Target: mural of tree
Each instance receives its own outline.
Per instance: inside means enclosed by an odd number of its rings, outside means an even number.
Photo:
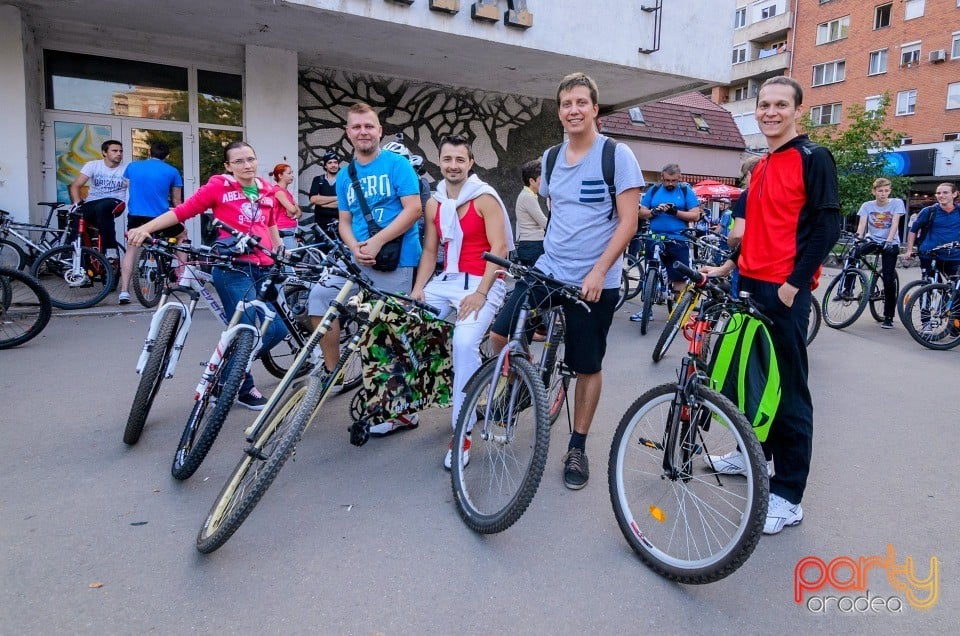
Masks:
[[[348,107],[357,101],[367,102],[378,112],[384,133],[382,143],[392,140],[396,134],[403,133],[405,146],[413,153],[424,157],[428,173],[433,182],[440,178],[437,145],[442,137],[452,134],[462,135],[471,141],[476,159],[475,172],[499,191],[509,209],[520,189],[519,167],[523,162],[539,156],[545,148],[561,140],[561,129],[551,102],[523,96],[491,93],[470,89],[460,89],[387,77],[350,74],[328,69],[301,69],[299,107],[301,184],[307,185],[322,171],[321,156],[329,149],[334,149],[345,159],[350,157],[352,150],[344,132]]]

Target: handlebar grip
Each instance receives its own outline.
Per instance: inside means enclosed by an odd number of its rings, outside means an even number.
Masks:
[[[488,261],[505,268],[509,268],[514,265],[511,261],[502,258],[494,254],[487,252],[483,252],[482,258]]]
[[[692,269],[679,261],[675,261],[673,264],[673,268],[699,286],[704,284],[708,280],[706,276]]]

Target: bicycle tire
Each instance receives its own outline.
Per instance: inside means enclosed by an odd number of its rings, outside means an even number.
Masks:
[[[26,255],[19,245],[12,241],[5,239],[0,239],[0,268],[15,269],[13,270],[21,271],[25,268],[28,260]]]
[[[629,407],[618,425],[611,447],[608,471],[608,488],[617,522],[628,544],[647,566],[670,580],[691,584],[711,583],[728,576],[745,562],[760,540],[768,506],[769,488],[763,451],[744,416],[727,398],[704,386],[698,387],[694,403],[675,410],[673,404],[678,389],[675,381],[649,389]],[[747,450],[747,476],[724,476],[714,469],[708,455],[738,450]],[[695,446],[678,442],[674,454],[680,469],[672,476],[664,469],[666,448],[675,437],[670,432],[670,423],[680,426],[680,439],[685,435],[684,427],[697,426]],[[690,420],[681,421],[680,413],[689,414]]]
[[[624,266],[624,272],[628,274],[629,284],[626,299],[630,300],[634,298],[642,291],[645,272],[643,261],[639,258],[630,256],[628,259],[628,264]]]
[[[100,252],[84,246],[80,248],[81,267],[83,271],[75,281],[68,282],[65,277],[70,276],[75,248],[71,245],[64,245],[47,251],[40,255],[31,268],[31,273],[47,289],[54,307],[67,310],[92,307],[104,299],[110,292],[114,284],[114,268]]]
[[[252,353],[255,341],[255,335],[251,330],[241,329],[227,347],[216,372],[208,385],[206,393],[197,397],[187,421],[177,447],[171,467],[171,475],[178,480],[185,480],[194,474],[204,460],[216,439],[229,412],[237,396],[246,371],[246,364]],[[228,372],[224,370],[232,359],[233,363]],[[214,393],[219,383],[219,395],[215,397]]]
[[[135,445],[139,440],[155,398],[163,381],[181,319],[180,311],[168,311],[161,320],[154,343],[140,376],[139,382],[124,431],[123,440],[126,445]]]
[[[649,322],[652,316],[652,306],[656,302],[660,283],[659,278],[660,274],[658,268],[648,268],[644,282],[644,289],[642,299],[642,312],[640,323],[640,329],[641,335],[646,335]]]
[[[618,292],[618,298],[613,311],[619,310],[626,302],[629,291],[629,282],[625,268],[621,273],[621,280]]]
[[[291,385],[292,391],[277,408],[254,442],[247,448],[216,499],[197,535],[196,546],[199,552],[207,554],[218,549],[232,537],[256,506],[294,450],[309,422],[327,384],[315,377],[305,384]]]
[[[167,268],[161,266],[160,260],[167,257],[160,256],[151,250],[142,249],[137,258],[137,262],[131,277],[130,284],[140,304],[148,308],[153,308],[157,306],[163,291],[165,282],[161,272]]]
[[[822,321],[822,312],[820,304],[816,299],[811,299],[810,306],[810,314],[806,338],[806,345],[809,346],[814,340],[819,332]]]
[[[654,362],[658,362],[662,359],[672,343],[687,321],[692,310],[698,293],[691,289],[686,289],[675,305],[668,318],[652,352],[652,358]]]
[[[505,423],[488,423],[491,432],[484,440],[482,434],[472,435],[469,464],[465,466],[461,452],[452,453],[451,484],[458,513],[466,525],[478,533],[487,534],[502,532],[514,524],[528,507],[538,488],[545,465],[549,444],[550,425],[547,413],[546,394],[535,367],[523,356],[514,354],[509,357],[510,376],[502,376],[496,358],[487,361],[472,377],[465,388],[466,398],[461,408],[453,438],[453,449],[462,448],[473,419],[486,412],[486,403],[492,382],[499,383],[496,392],[497,403],[489,408],[501,420],[513,412],[513,420]],[[506,474],[514,468],[518,469],[516,475]],[[475,428],[485,426],[477,421]]]
[[[361,385],[363,377],[362,356],[358,354],[354,354],[348,359],[341,372],[341,387],[338,394],[348,393]],[[360,328],[355,320],[341,316],[340,347],[341,355],[358,329]]]
[[[821,307],[824,321],[830,327],[836,329],[842,329],[849,326],[855,322],[863,312],[869,301],[867,290],[868,281],[865,273],[859,270],[849,270],[845,272],[841,271],[828,286],[824,294]],[[845,293],[840,287],[841,283],[849,284],[849,288]]]
[[[261,361],[266,370],[275,377],[282,379],[289,370],[289,367],[300,353],[301,347],[292,336],[280,343],[273,349],[261,354]],[[356,389],[362,381],[362,362],[359,356],[351,356],[342,372],[342,382],[337,394],[342,394]],[[340,341],[340,348],[341,354],[349,342],[357,328],[356,322],[349,320],[341,320]],[[308,374],[315,366],[307,360],[301,367],[296,377],[301,378]],[[302,334],[304,340],[310,336],[309,332]]]
[[[933,350],[948,350],[960,345],[960,298],[954,284],[934,283],[922,287],[912,295],[906,306],[903,324],[913,339],[923,346]]]
[[[0,350],[7,349],[23,344],[39,335],[49,322],[52,312],[52,305],[48,293],[34,278],[23,272],[5,268],[0,268],[0,319]]]
[[[869,309],[871,314],[875,321],[880,322],[884,321],[884,309],[885,299],[887,292],[885,285],[881,276],[876,276],[871,291],[869,298]],[[895,296],[899,297],[899,279],[895,271],[894,280],[894,292]]]
[[[901,287],[898,294],[897,303],[897,313],[900,319],[901,323],[906,323],[905,310],[905,306],[914,293],[921,287],[932,283],[930,280],[921,278],[916,280],[911,281]]]
[[[565,319],[562,312],[553,312],[554,328],[548,341],[544,343],[547,353],[542,374],[542,383],[546,390],[548,415],[551,426],[557,421],[566,401],[566,397],[569,386],[569,377],[563,373],[563,363],[565,356]]]

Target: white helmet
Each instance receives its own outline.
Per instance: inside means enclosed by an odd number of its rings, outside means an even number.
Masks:
[[[414,168],[419,168],[423,166],[424,160],[422,156],[418,155],[410,155],[409,160],[411,164]]]
[[[411,158],[411,154],[407,148],[403,144],[396,141],[391,141],[393,142],[389,142],[383,146],[383,150],[386,150],[402,156],[409,160]]]

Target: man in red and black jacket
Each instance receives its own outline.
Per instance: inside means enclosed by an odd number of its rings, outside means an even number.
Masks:
[[[812,402],[807,383],[808,369],[806,342],[812,288],[816,286],[822,262],[839,237],[841,224],[836,166],[830,151],[797,134],[797,121],[801,114],[802,88],[788,77],[775,77],[764,82],[758,94],[755,116],[771,150],[753,168],[747,202],[747,220],[739,252],[740,290],[749,291],[773,323],[769,329],[778,358],[782,392],[781,402],[763,449],[769,461],[772,457],[775,474],[771,477],[769,509],[764,529],[765,534],[776,534],[785,527],[799,524],[803,517],[801,502],[807,481],[812,453]],[[737,450],[727,455],[711,458],[718,470],[731,473],[744,472],[744,458]],[[704,269],[708,274],[724,274],[733,269],[734,262],[728,261],[721,267]]]

